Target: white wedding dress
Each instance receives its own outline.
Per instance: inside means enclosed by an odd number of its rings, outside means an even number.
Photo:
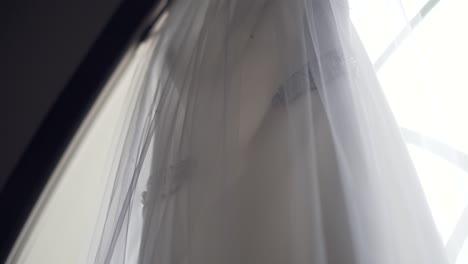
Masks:
[[[224,264],[274,264],[278,263],[311,264],[443,264],[448,263],[410,159],[367,56],[349,19],[347,2],[342,0],[175,0],[168,9],[166,18],[152,35],[150,56],[135,84],[139,91],[113,184],[111,199],[105,214],[105,223],[99,235],[93,263]]]

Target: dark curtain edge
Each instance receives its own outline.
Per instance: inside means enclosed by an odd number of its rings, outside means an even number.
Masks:
[[[40,195],[74,135],[113,71],[129,46],[143,27],[154,21],[151,16],[160,0],[124,0],[111,17],[104,29],[99,35],[74,73],[62,91],[38,129],[0,192],[0,237],[0,263],[4,263]]]

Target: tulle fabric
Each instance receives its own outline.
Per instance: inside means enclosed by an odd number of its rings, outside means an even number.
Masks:
[[[367,55],[350,21],[348,3],[344,0],[205,0],[189,1],[173,1],[160,29],[150,36],[147,62],[141,67],[134,83],[138,95],[110,186],[111,196],[103,211],[104,225],[96,231],[96,246],[91,250],[90,263],[278,263],[443,264],[447,261],[412,164]]]

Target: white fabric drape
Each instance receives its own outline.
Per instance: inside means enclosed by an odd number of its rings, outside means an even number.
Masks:
[[[150,40],[152,48],[134,81],[137,99],[111,184],[111,198],[103,213],[104,225],[96,231],[97,244],[90,258],[93,263],[280,263],[441,264],[448,263],[410,158],[383,94],[369,58],[350,20],[348,3],[344,0],[207,0],[189,1],[179,0],[173,2],[161,27]]]

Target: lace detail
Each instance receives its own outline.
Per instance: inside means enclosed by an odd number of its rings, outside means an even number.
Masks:
[[[273,96],[272,101],[272,105],[276,107],[285,105],[293,102],[297,99],[303,95],[308,91],[317,89],[312,77],[308,63],[299,70],[292,74],[279,88],[277,93]]]
[[[179,191],[187,180],[190,174],[189,170],[191,166],[191,163],[189,159],[185,159],[179,161],[167,168],[159,170],[157,173],[149,178],[146,185],[146,189],[141,195],[141,203],[143,207],[143,212],[145,213],[146,204],[148,204],[154,198],[150,198],[155,196],[163,200],[167,199]],[[163,177],[158,181],[155,177]]]

